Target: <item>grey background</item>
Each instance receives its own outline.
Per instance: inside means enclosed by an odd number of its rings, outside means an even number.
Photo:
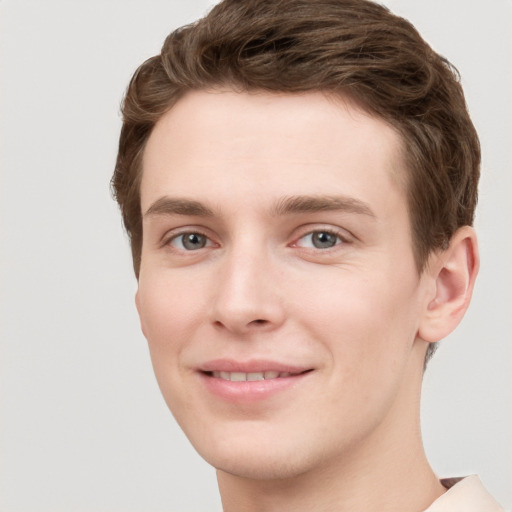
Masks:
[[[168,413],[153,376],[146,344],[139,330],[133,299],[136,285],[117,207],[110,198],[108,184],[114,164],[119,127],[119,103],[126,84],[138,63],[157,52],[169,30],[201,16],[212,2],[157,0],[3,0],[0,4],[0,57],[1,61],[0,288],[0,510],[7,512],[215,511],[221,510],[213,471],[195,453]],[[443,343],[426,373],[422,412],[425,443],[430,460],[440,477],[478,473],[488,488],[506,508],[512,508],[512,351],[511,347],[512,317],[512,209],[511,205],[512,63],[512,1],[466,2],[459,0],[388,0],[392,10],[409,18],[434,48],[455,63],[461,72],[471,113],[481,137],[484,158],[477,226],[481,245],[482,267],[472,306],[458,331]]]

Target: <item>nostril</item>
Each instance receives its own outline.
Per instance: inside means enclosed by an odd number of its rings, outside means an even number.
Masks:
[[[250,323],[261,324],[267,323],[266,322],[266,320],[262,319],[257,319]]]

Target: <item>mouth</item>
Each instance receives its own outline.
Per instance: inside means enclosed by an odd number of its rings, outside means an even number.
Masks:
[[[216,360],[205,364],[199,370],[199,374],[206,389],[210,394],[229,402],[241,403],[265,400],[275,396],[279,396],[284,392],[293,389],[306,379],[308,375],[314,372],[313,368],[300,367],[268,361],[254,361],[243,363],[230,360]]]
[[[224,371],[217,371],[205,372],[205,374],[211,377],[233,382],[256,381],[270,380],[297,376],[312,371],[311,369],[302,371],[293,373],[294,372],[284,372],[273,370],[250,372],[240,372],[236,371],[232,372]]]

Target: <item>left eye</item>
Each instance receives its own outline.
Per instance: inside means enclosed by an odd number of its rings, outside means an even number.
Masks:
[[[306,247],[320,249],[327,249],[335,246],[343,242],[340,236],[335,233],[327,231],[314,231],[300,238],[297,244],[302,247]]]
[[[182,250],[191,251],[201,249],[209,245],[209,239],[204,235],[200,233],[194,232],[190,232],[188,233],[183,233],[173,238],[170,243],[172,246]]]

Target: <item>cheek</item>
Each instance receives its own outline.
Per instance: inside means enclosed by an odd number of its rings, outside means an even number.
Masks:
[[[365,272],[349,272],[341,271],[324,279],[318,278],[310,282],[310,291],[304,299],[300,307],[302,322],[308,322],[310,327],[322,341],[331,356],[332,364],[336,366],[338,374],[350,383],[375,382],[385,374],[395,374],[398,366],[404,364],[416,335],[418,319],[417,281],[410,277],[406,280],[396,280],[392,269],[387,272],[381,269],[378,273],[367,268]]]
[[[189,279],[180,279],[179,275],[174,274],[141,272],[138,291],[138,311],[149,343],[156,343],[172,341],[175,335],[192,324],[200,309],[203,301],[204,292],[196,284],[199,280]]]
[[[326,409],[332,413],[326,422],[349,433],[362,433],[368,428],[379,423],[398,397],[406,375],[416,331],[416,314],[414,304],[414,287],[402,286],[391,288],[376,276],[365,281],[347,279],[344,283],[346,287],[334,289],[318,304],[313,306],[314,301],[310,299],[312,307],[309,317],[311,329],[316,329],[316,337],[321,340],[330,361],[328,369],[331,392],[326,395],[331,401]]]
[[[147,340],[155,376],[164,398],[169,408],[175,416],[179,415],[180,405],[183,401],[190,403],[188,392],[182,385],[185,375],[184,370],[180,362],[193,328],[197,323],[199,299],[196,295],[197,290],[188,282],[182,282],[174,277],[167,276],[163,273],[155,274],[141,272],[137,297],[138,309],[144,334]]]
[[[137,300],[142,329],[147,340],[155,373],[158,381],[162,385],[162,379],[176,374],[176,372],[168,372],[170,368],[177,368],[179,361],[180,354],[185,346],[186,340],[191,338],[194,327],[198,325],[198,320],[201,316],[201,300],[202,291],[197,289],[190,280],[183,281],[178,278],[163,274],[155,275],[141,272]]]

